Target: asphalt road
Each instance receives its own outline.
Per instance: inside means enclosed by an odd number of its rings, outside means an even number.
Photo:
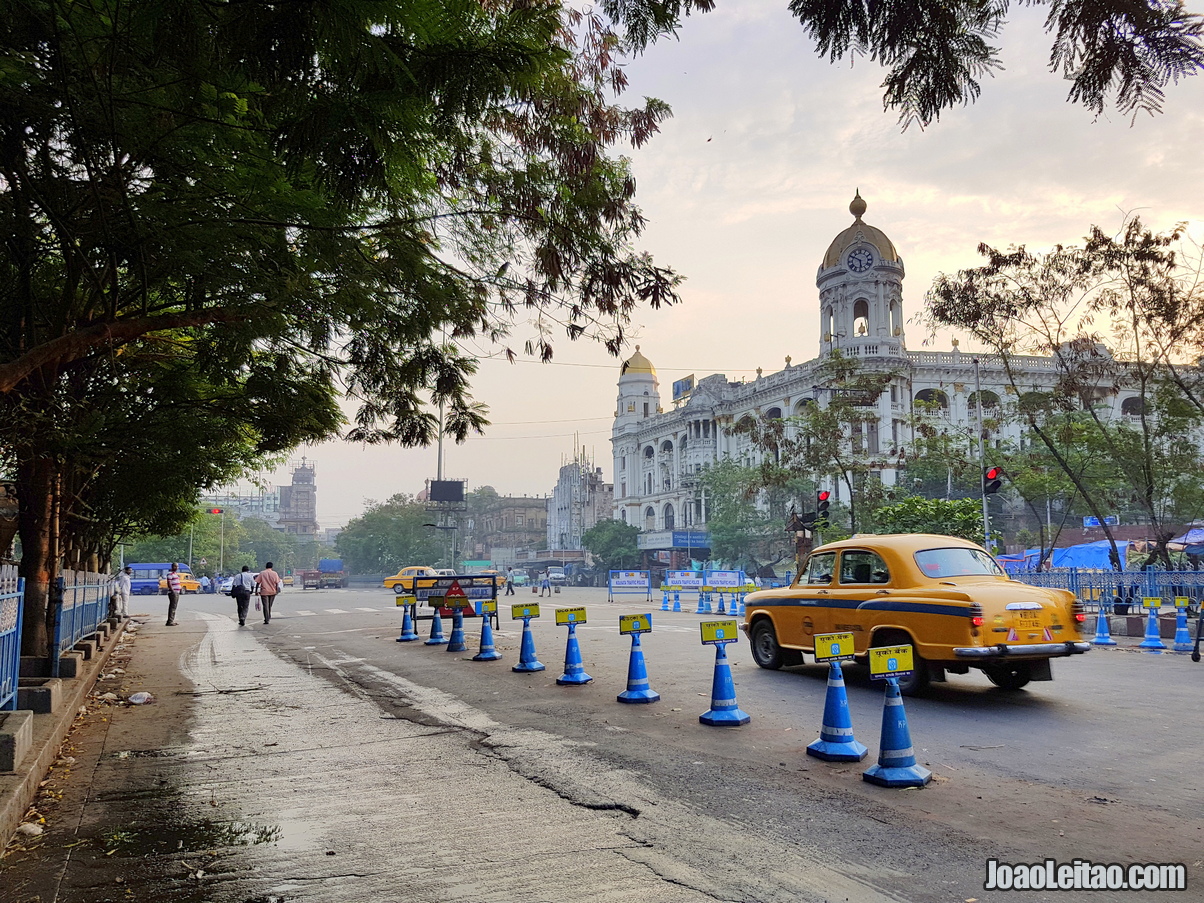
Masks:
[[[568,588],[548,600],[526,592],[501,599],[503,616],[494,640],[503,660],[475,663],[480,621],[466,618],[467,652],[397,641],[402,615],[388,591],[290,591],[280,597],[272,623],[239,630],[226,597],[186,597],[184,626],[198,637],[181,667],[196,692],[187,740],[167,751],[162,781],[177,823],[193,825],[204,815],[269,833],[238,844],[223,836],[204,876],[180,884],[179,867],[139,872],[144,899],[236,901],[301,900],[513,901],[840,900],[1135,900],[1149,894],[1119,892],[987,892],[982,887],[986,861],[1184,862],[1189,889],[1175,898],[1204,900],[1204,818],[1198,762],[1204,723],[1195,713],[1204,670],[1183,655],[1150,655],[1121,647],[1053,663],[1055,680],[1015,692],[998,690],[976,671],[935,686],[930,697],[905,701],[913,745],[935,780],[923,790],[885,790],[860,780],[877,753],[883,693],[859,667],[846,668],[850,711],[857,738],[871,749],[865,763],[832,765],[803,754],[821,725],[827,670],[813,665],[771,673],[754,666],[745,640],[727,648],[739,705],[753,719],[746,727],[714,728],[697,722],[711,698],[715,651],[700,644],[697,615],[665,612],[635,596],[608,603],[605,590]],[[620,706],[614,697],[626,687],[631,640],[618,634],[618,614],[652,610],[654,629],[641,643],[656,704]],[[589,621],[577,629],[587,686],[561,687],[567,629],[553,624],[552,607],[586,605]],[[515,673],[522,624],[506,618],[510,601],[546,606],[532,626],[542,673]],[[114,796],[109,821],[152,818],[138,793]]]

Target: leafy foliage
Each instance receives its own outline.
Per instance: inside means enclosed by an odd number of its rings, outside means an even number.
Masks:
[[[640,531],[637,527],[616,520],[601,520],[582,534],[582,546],[593,554],[597,565],[604,569],[619,569],[630,568],[639,562],[641,554],[637,545],[637,537]]]
[[[882,532],[895,533],[929,533],[959,537],[981,544],[984,540],[982,516],[978,499],[943,500],[909,497],[876,509],[874,517]]]
[[[371,503],[363,515],[349,522],[336,540],[336,547],[350,573],[392,574],[407,566],[430,565],[443,555],[443,539],[440,532],[422,525],[430,520],[425,505],[407,494],[400,493],[381,503]]]

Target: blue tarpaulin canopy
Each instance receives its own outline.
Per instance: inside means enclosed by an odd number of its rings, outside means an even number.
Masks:
[[[1192,527],[1185,532],[1182,536],[1176,537],[1170,541],[1183,544],[1184,550],[1188,555],[1197,556],[1204,556],[1204,527]]]
[[[1110,554],[1111,546],[1107,540],[1095,542],[1081,544],[1065,548],[1054,548],[1052,555],[1051,566],[1055,568],[1087,568],[1113,570]],[[1028,549],[1022,554],[1000,556],[996,559],[1008,570],[1036,568],[1040,560],[1041,549]],[[1121,558],[1122,566],[1126,560],[1129,543],[1125,541],[1118,541],[1116,545]]]

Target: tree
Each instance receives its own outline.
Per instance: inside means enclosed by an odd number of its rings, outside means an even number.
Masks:
[[[1021,247],[1002,252],[981,244],[987,265],[938,278],[929,293],[925,318],[934,329],[952,327],[968,331],[995,355],[1017,399],[1016,409],[1032,435],[1067,478],[1112,545],[1114,567],[1123,566],[1107,517],[1117,509],[1116,481],[1120,481],[1131,503],[1149,524],[1160,556],[1169,564],[1164,547],[1183,511],[1176,499],[1198,498],[1202,458],[1197,438],[1204,427],[1204,409],[1191,391],[1195,377],[1165,340],[1165,331],[1195,304],[1194,275],[1170,249],[1179,234],[1154,235],[1132,217],[1115,239],[1094,226],[1083,248],[1058,246],[1046,254],[1033,254]],[[1022,384],[1024,365],[1019,356],[1036,353],[1053,360],[1052,384],[1039,391]]]
[[[382,503],[372,501],[361,516],[350,521],[336,540],[336,548],[351,573],[394,573],[406,566],[425,564],[439,560],[444,543],[441,533],[423,525],[429,520],[425,505],[407,494],[399,493]]]
[[[582,546],[591,552],[597,564],[606,570],[630,568],[640,561],[640,553],[636,542],[640,531],[637,527],[616,520],[601,520],[582,534]]]
[[[80,448],[100,442],[88,419],[121,370],[149,367],[169,356],[216,390],[187,397],[217,406],[240,394],[262,401],[257,418],[220,434],[228,447],[193,459],[202,472],[176,476],[174,494],[169,462],[142,482],[172,516],[160,519],[119,511],[88,538],[95,560],[128,521],[160,531],[180,528],[198,487],[243,472],[249,458],[338,431],[331,400],[342,387],[359,403],[351,438],[419,445],[434,439],[441,404],[448,435],[461,440],[487,422],[468,391],[475,363],[456,341],[477,336],[502,342],[520,316],[535,324],[524,347],[547,360],[555,333],[595,336],[617,354],[632,309],[674,302],[677,277],[631,247],[643,226],[627,162],[608,153],[616,142],[644,143],[669,111],[654,99],[628,111],[610,101],[625,86],[616,36],[604,19],[560,5],[449,0],[287,8],[260,0],[230,5],[187,0],[174,4],[36,1],[4,4],[5,47],[0,63],[0,389],[5,414],[0,440],[19,484],[28,653],[44,652],[50,579],[61,558],[59,538],[93,512],[64,512],[78,497],[76,482],[97,483],[99,474],[69,463]],[[148,408],[165,415],[178,400],[172,387],[127,396],[124,422],[142,448],[138,425]],[[305,410],[306,399],[323,414],[296,430],[288,424]]]
[[[819,53],[834,61],[850,56],[868,56],[886,68],[884,108],[898,110],[902,122],[926,126],[948,108],[978,99],[983,77],[1003,68],[997,43],[1011,5],[1007,2],[908,0],[868,3],[863,0],[789,0],[788,8],[816,42]],[[1054,36],[1049,68],[1071,82],[1069,100],[1100,114],[1114,93],[1116,106],[1124,113],[1158,112],[1166,85],[1198,72],[1204,64],[1201,17],[1186,11],[1179,0],[1142,2],[1066,0],[1038,1],[1049,8],[1045,29]],[[627,22],[634,43],[641,48],[660,35],[675,32],[683,16],[712,9],[715,0],[603,0],[603,8]]]
[[[874,516],[880,528],[887,533],[929,533],[959,537],[982,545],[985,539],[981,509],[977,499],[939,500],[909,497],[877,509]]]
[[[712,558],[735,565],[743,566],[751,573],[760,573],[762,562],[775,564],[791,554],[784,531],[786,515],[792,503],[797,501],[796,486],[788,481],[778,485],[765,484],[761,468],[742,466],[729,458],[723,458],[704,468],[701,475],[701,483],[705,493],[707,512],[706,523]]]

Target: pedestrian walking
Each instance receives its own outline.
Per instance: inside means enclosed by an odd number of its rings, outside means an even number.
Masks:
[[[249,567],[244,565],[241,572],[232,578],[230,594],[236,601],[237,612],[240,626],[245,626],[249,610],[249,606],[252,593],[255,588],[255,579],[249,572]]]
[[[281,590],[283,583],[278,573],[274,571],[272,562],[267,562],[265,567],[254,579],[258,589],[265,624],[271,623],[272,603]]]
[[[542,574],[540,580],[540,597],[543,597],[546,591],[549,596],[552,594],[549,573],[546,569]]]
[[[178,626],[176,619],[177,608],[182,588],[182,584],[177,562],[172,562],[167,576],[168,608],[166,626]]]
[[[513,567],[507,567],[507,573],[506,588],[505,595],[515,595],[514,584],[514,574]]]
[[[132,569],[129,565],[117,574],[115,585],[115,595],[116,599],[115,616],[120,619],[128,618],[128,604],[132,585],[131,581]]]
[[[210,581],[208,575],[204,575],[200,578],[201,592],[206,594],[210,592]]]

